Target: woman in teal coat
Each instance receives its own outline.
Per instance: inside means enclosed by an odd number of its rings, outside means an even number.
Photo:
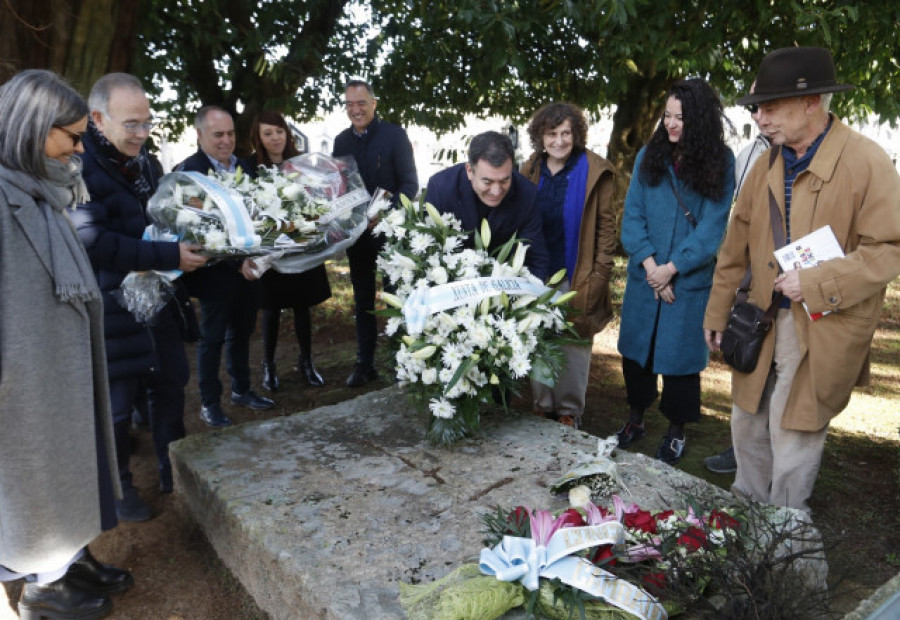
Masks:
[[[621,235],[622,244],[629,257],[618,347],[623,357],[623,369],[630,412],[629,419],[617,435],[622,448],[645,436],[643,413],[658,397],[657,375],[664,375],[660,410],[671,423],[655,457],[672,464],[680,459],[685,446],[684,424],[700,419],[700,372],[708,365],[708,351],[704,342],[702,322],[712,280],[716,252],[723,238],[734,188],[734,157],[723,138],[727,121],[717,93],[701,78],[676,82],[669,90],[664,115],[647,145],[638,154],[625,204]]]

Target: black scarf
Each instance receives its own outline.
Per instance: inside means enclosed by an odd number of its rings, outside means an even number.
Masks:
[[[150,169],[150,163],[144,149],[135,157],[129,157],[121,153],[100,131],[90,118],[88,125],[88,131],[98,150],[98,155],[104,157],[120,171],[127,181],[132,184],[142,203],[145,204],[153,192],[153,188],[150,181],[151,176]]]

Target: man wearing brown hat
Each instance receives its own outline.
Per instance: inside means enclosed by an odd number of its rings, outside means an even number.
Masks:
[[[748,301],[766,309],[777,291],[785,295],[773,326],[768,332],[754,372],[732,372],[733,409],[731,427],[738,467],[732,493],[755,500],[810,511],[808,503],[819,468],[829,421],[846,407],[853,387],[868,380],[868,354],[888,283],[900,273],[900,178],[886,153],[877,144],[854,131],[828,112],[832,93],[854,88],[836,81],[832,56],[825,48],[782,48],[767,55],[761,63],[754,94],[737,99],[740,105],[758,104],[760,129],[772,140],[773,148],[757,160],[744,182],[720,253],[704,321],[707,345],[718,351],[737,287],[749,267],[752,275]],[[809,268],[779,273],[770,217],[770,195],[777,205],[786,244],[828,225],[846,255]],[[813,322],[808,313],[828,313]]]

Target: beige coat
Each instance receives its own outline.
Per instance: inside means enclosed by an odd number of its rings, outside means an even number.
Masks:
[[[588,165],[587,186],[579,236],[579,244],[575,268],[571,278],[571,289],[578,292],[570,304],[577,312],[573,322],[581,338],[590,338],[604,328],[613,316],[609,287],[609,282],[617,240],[615,214],[612,202],[615,170],[611,163],[587,149]],[[537,185],[540,178],[540,153],[536,153],[521,167],[521,172]]]
[[[791,305],[803,357],[791,387],[782,425],[788,430],[818,431],[846,407],[853,387],[868,381],[868,353],[878,321],[886,285],[900,273],[900,177],[886,153],[879,146],[836,119],[806,171],[797,176],[793,188],[790,221],[793,240],[829,224],[847,256],[802,271],[800,275],[803,296],[811,312],[833,311],[813,323],[799,302]],[[784,189],[783,160],[779,153],[770,167],[770,152],[757,159],[738,198],[720,254],[703,327],[720,332],[724,330],[736,290],[749,261],[754,276],[748,300],[763,308],[769,306],[777,272],[770,221],[768,192],[770,187],[784,216]],[[774,335],[767,335],[756,370],[750,373],[733,372],[732,394],[735,404],[748,411],[757,412],[774,351]]]

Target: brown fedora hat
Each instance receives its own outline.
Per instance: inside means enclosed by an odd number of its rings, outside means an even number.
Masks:
[[[755,104],[776,99],[842,91],[853,89],[853,85],[837,83],[832,55],[828,50],[818,47],[790,47],[776,50],[766,55],[761,64],[756,80],[755,92],[737,99],[737,105]]]

